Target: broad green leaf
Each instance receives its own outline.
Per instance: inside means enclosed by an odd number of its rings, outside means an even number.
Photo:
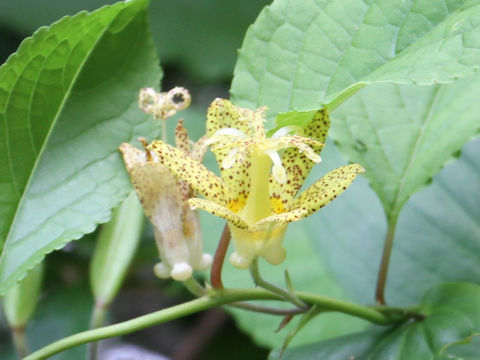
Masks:
[[[480,105],[476,99],[476,89],[480,88],[480,77],[476,76],[472,79],[462,79],[452,84],[431,86],[405,86],[390,84],[373,85],[366,88],[335,111],[331,135],[336,141],[340,150],[350,161],[362,164],[366,170],[365,175],[381,200],[388,217],[397,216],[405,203],[412,194],[427,185],[433,175],[460,150],[464,143],[480,131]]]
[[[318,359],[338,360],[343,359],[396,360],[432,360],[461,359],[452,354],[451,351],[459,351],[451,346],[458,344],[468,342],[475,336],[480,336],[480,286],[466,283],[450,283],[437,286],[426,293],[419,309],[428,316],[424,321],[410,322],[381,331],[377,328],[372,330],[320,343],[309,345],[295,349],[288,350],[282,359],[289,360]],[[476,356],[480,356],[480,347],[475,350],[470,349],[475,352]],[[271,359],[278,359],[276,355],[272,354]]]
[[[465,144],[460,158],[440,171],[427,189],[414,195],[404,208],[399,218],[386,290],[388,303],[393,306],[414,306],[420,301],[423,293],[432,285],[448,281],[467,281],[480,284],[480,193],[477,188],[480,183],[480,138]],[[364,179],[359,178],[339,199],[309,218],[307,224],[314,238],[314,243],[325,267],[337,280],[341,288],[349,295],[351,300],[363,303],[373,303],[375,284],[386,228],[381,204]],[[327,144],[323,154],[324,162],[313,170],[314,177],[321,175],[318,169],[324,166],[331,168],[344,162],[338,154],[332,153],[333,147]]]
[[[154,134],[157,125],[137,109],[137,90],[143,86],[157,86],[160,76],[157,59],[149,36],[146,18],[146,0],[134,0],[103,8],[90,14],[84,12],[72,17],[67,17],[47,28],[41,28],[30,38],[25,40],[17,51],[0,69],[0,150],[6,156],[0,157],[0,243],[4,245],[0,261],[0,294],[6,291],[49,252],[95,229],[96,225],[109,219],[113,208],[124,198],[131,188],[128,178],[117,150],[118,145],[137,137]]]
[[[262,12],[246,35],[235,70],[235,75],[231,90],[233,101],[238,105],[255,108],[261,105],[268,105],[271,115],[293,109],[312,110],[326,103],[333,109],[366,84],[378,82],[392,82],[406,84],[424,84],[447,83],[459,78],[470,76],[480,68],[480,1],[476,0],[306,0],[276,0]]]

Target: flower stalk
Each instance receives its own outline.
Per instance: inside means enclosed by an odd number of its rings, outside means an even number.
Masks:
[[[299,299],[295,293],[282,288],[263,279],[260,273],[258,265],[258,258],[255,258],[252,262],[250,266],[250,271],[251,275],[254,280],[256,285],[265,289],[275,294],[277,294],[281,297],[295,305],[300,309],[304,310],[308,310],[308,305],[300,299]]]
[[[75,346],[103,339],[124,335],[149,327],[163,323],[218,306],[242,301],[255,300],[274,300],[283,301],[282,297],[265,290],[258,289],[225,289],[213,291],[207,295],[197,299],[120,323],[75,334],[53,343],[27,356],[23,360],[37,360],[44,359]],[[316,305],[326,312],[341,312],[364,319],[378,325],[391,325],[405,320],[410,317],[399,317],[397,313],[393,317],[387,312],[381,312],[371,307],[308,293],[296,292],[297,296],[303,301],[310,305]]]

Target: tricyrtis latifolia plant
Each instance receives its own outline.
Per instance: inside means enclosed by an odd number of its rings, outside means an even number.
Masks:
[[[156,274],[161,277],[171,276],[176,280],[184,281],[191,277],[192,269],[202,270],[209,266],[211,259],[207,254],[202,254],[201,236],[197,218],[193,210],[200,208],[227,220],[236,250],[229,258],[234,267],[246,269],[260,255],[273,265],[281,263],[286,255],[282,243],[287,224],[294,221],[298,221],[323,207],[343,192],[363,169],[360,165],[355,164],[342,167],[330,172],[297,197],[296,196],[313,164],[321,162],[320,153],[327,135],[330,121],[326,110],[318,111],[304,129],[299,127],[291,126],[281,128],[268,138],[263,125],[265,108],[254,111],[238,107],[224,99],[217,99],[209,106],[207,118],[207,135],[191,146],[186,130],[180,120],[176,128],[176,148],[157,139],[148,145],[143,138],[144,152],[126,144],[122,144],[120,148],[128,171],[147,216],[155,227],[155,236],[162,262],[155,267]],[[175,98],[190,99],[187,92],[177,87],[166,93],[156,93],[148,87],[140,92],[139,101],[141,109],[163,122],[177,110],[185,108],[189,101],[175,102]],[[200,163],[208,144],[212,147],[220,167],[221,179]],[[196,193],[203,195],[205,199],[195,197]]]
[[[247,32],[236,63],[229,99],[214,99],[206,114],[206,135],[191,143],[182,121],[177,124],[175,145],[167,143],[166,125],[175,113],[188,107],[191,97],[183,87],[157,93],[162,71],[149,33],[147,0],[132,0],[69,17],[37,31],[0,68],[0,188],[0,296],[18,353],[27,354],[27,326],[40,293],[41,267],[36,266],[48,253],[101,227],[91,263],[90,279],[95,302],[89,330],[64,338],[29,355],[26,359],[42,359],[79,344],[117,336],[218,306],[239,307],[231,312],[239,325],[260,344],[272,348],[284,346],[306,325],[297,339],[304,347],[287,350],[288,359],[333,358],[420,360],[480,357],[480,348],[474,339],[480,332],[480,302],[478,247],[478,142],[465,143],[479,133],[479,115],[480,0],[437,1],[275,0],[263,10]],[[158,277],[181,281],[197,298],[123,323],[102,327],[106,313],[119,290],[142,234],[143,212],[152,223],[160,260],[153,270]],[[203,250],[198,208],[212,214],[206,221],[226,222],[213,258]],[[285,336],[270,336],[276,325],[274,316],[253,315],[245,310],[278,315],[291,331]],[[201,164],[207,148],[214,153],[220,169],[218,175]],[[342,198],[310,219],[303,220],[340,195],[361,172],[365,173]],[[315,316],[329,312],[340,312],[388,327],[372,327],[351,317]],[[203,231],[206,246],[215,245],[215,227]],[[328,135],[335,143],[323,150],[324,161],[337,164],[316,166]],[[440,172],[443,166],[463,149],[460,160]],[[366,295],[374,286],[375,271],[380,262],[375,297]],[[231,262],[221,271],[232,238]],[[321,168],[336,168],[346,160],[350,163],[323,175]],[[207,65],[218,66],[214,48]],[[211,269],[209,282],[196,271]],[[314,184],[301,191],[308,173]],[[368,306],[336,299],[343,296],[354,299]],[[386,286],[389,267],[394,278]],[[460,279],[469,283],[443,283]],[[427,191],[411,196],[429,184]],[[95,344],[89,354],[96,359]]]
[[[226,220],[236,249],[230,257],[230,262],[239,269],[250,269],[254,282],[280,298],[293,303],[298,308],[285,311],[246,303],[233,304],[249,310],[283,314],[308,312],[308,318],[312,317],[308,305],[296,295],[287,273],[288,290],[264,281],[259,273],[257,258],[262,257],[273,265],[280,264],[287,256],[282,244],[288,223],[300,220],[320,209],[341,194],[364,169],[357,164],[343,166],[330,172],[298,196],[298,192],[313,165],[321,161],[320,154],[326,139],[330,123],[326,109],[317,111],[305,127],[289,126],[280,128],[269,137],[264,129],[265,107],[254,111],[239,107],[224,99],[215,99],[209,107],[207,115],[207,134],[195,143],[190,141],[182,119],[177,123],[175,134],[175,147],[156,139],[150,145],[142,137],[143,151],[125,143],[120,146],[126,167],[146,215],[153,225],[161,262],[154,267],[155,274],[162,278],[170,277],[183,282],[195,295],[204,295],[208,293],[192,276],[193,270],[204,270],[211,264],[212,256],[202,253],[202,241],[196,209],[203,209]],[[149,87],[141,90],[139,97],[140,108],[153,116],[164,124],[168,117],[190,105],[190,96],[185,89],[177,87],[166,93],[158,93]],[[221,177],[217,176],[200,162],[209,144],[220,166]],[[215,260],[214,271],[221,272],[225,250],[221,241]],[[222,288],[221,279],[218,284],[212,281],[214,288]],[[212,274],[212,279],[221,278],[219,274]],[[222,292],[212,294],[222,297]],[[198,193],[205,198],[197,198]]]

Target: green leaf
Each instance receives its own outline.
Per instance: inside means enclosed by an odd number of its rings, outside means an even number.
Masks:
[[[480,85],[480,76],[460,80],[448,85],[424,86],[385,84],[372,85],[350,99],[333,114],[331,137],[335,139],[340,150],[351,162],[359,163],[367,170],[365,175],[382,202],[388,218],[397,217],[405,203],[413,193],[428,185],[433,175],[437,172],[458,153],[464,143],[480,132],[480,124],[478,117],[480,106],[476,100],[476,90]],[[276,128],[288,125],[303,126],[312,115],[313,111],[292,111],[280,114],[276,118]]]
[[[450,352],[452,345],[471,341],[472,337],[480,335],[480,286],[466,283],[450,283],[437,286],[427,292],[419,309],[428,316],[424,321],[410,322],[382,331],[377,328],[365,332],[299,348],[288,350],[282,359],[289,360],[316,359],[327,359],[331,360],[352,358],[356,359],[385,360],[393,359],[398,360],[432,360],[461,359],[453,356]],[[474,352],[480,357],[480,348]],[[280,358],[272,354],[271,359]]]
[[[378,82],[392,82],[404,84],[430,84],[451,82],[458,78],[470,76],[479,69],[480,57],[480,2],[476,0],[394,0],[390,1],[330,0],[275,0],[272,5],[264,9],[246,35],[235,70],[235,75],[231,90],[232,99],[237,105],[256,108],[260,105],[268,105],[271,115],[293,109],[312,110],[326,103],[333,109],[366,84]]]
[[[0,243],[3,247],[0,263],[0,294],[6,291],[49,252],[95,229],[96,225],[109,219],[113,208],[127,195],[131,188],[130,183],[117,150],[118,145],[137,137],[155,133],[156,123],[137,109],[137,90],[143,86],[157,86],[160,76],[157,59],[149,36],[146,18],[146,0],[136,0],[105,7],[91,14],[83,12],[73,17],[67,17],[47,28],[41,28],[30,38],[25,40],[17,51],[0,69],[0,151],[7,156],[0,157]]]
[[[480,131],[479,113],[480,105],[476,99],[476,93],[480,85],[480,76],[472,79],[464,79],[448,85],[424,86],[402,86],[391,84],[373,85],[364,89],[357,95],[348,100],[344,105],[334,112],[332,122],[336,125],[332,128],[331,136],[335,139],[340,150],[350,161],[362,164],[366,170],[365,175],[380,199],[389,218],[397,216],[405,203],[412,194],[428,184],[435,173],[460,150],[464,143]]]
[[[404,208],[399,218],[386,291],[389,304],[393,306],[414,306],[419,302],[424,291],[432,285],[449,281],[467,281],[480,284],[480,193],[477,188],[480,181],[480,138],[465,144],[460,158],[440,171],[427,189],[414,195]],[[307,222],[315,245],[324,265],[351,300],[363,303],[374,303],[375,284],[386,228],[381,204],[365,179],[359,178],[340,198],[309,218]],[[322,167],[332,168],[344,162],[339,155],[331,151],[335,148],[327,144],[323,153],[324,162],[312,170],[314,178],[320,176]]]

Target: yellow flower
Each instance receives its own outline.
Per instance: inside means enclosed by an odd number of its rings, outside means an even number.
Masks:
[[[126,167],[146,215],[154,226],[156,243],[159,251],[161,262],[154,267],[156,275],[162,278],[171,277],[176,280],[183,281],[191,277],[193,270],[204,270],[210,266],[212,259],[210,254],[203,254],[201,233],[197,216],[190,208],[187,200],[194,195],[189,185],[173,176],[165,166],[158,162],[156,155],[147,149],[147,144],[144,139],[140,139],[145,147],[145,151],[140,150],[127,143],[122,144],[119,148],[123,156]],[[205,139],[202,139],[191,148],[185,128],[180,120],[176,129],[176,144],[180,152],[194,161],[200,161],[206,149]]]
[[[319,154],[325,141],[329,126],[329,118],[326,109],[317,112],[303,130],[293,127],[282,128],[268,138],[263,127],[264,117],[264,108],[253,111],[235,106],[227,100],[217,98],[209,107],[207,118],[207,144],[210,144],[220,166],[221,178],[215,175],[201,164],[174,148],[160,141],[155,141],[148,147],[173,174],[186,182],[206,199],[193,198],[188,201],[192,209],[201,208],[228,221],[236,251],[230,256],[230,263],[239,268],[248,268],[255,256],[262,256],[272,264],[280,264],[286,255],[282,242],[288,223],[299,220],[317,211],[335,198],[347,188],[359,173],[365,171],[360,165],[354,164],[343,166],[330,172],[298,196],[296,196],[313,164],[320,162]]]

